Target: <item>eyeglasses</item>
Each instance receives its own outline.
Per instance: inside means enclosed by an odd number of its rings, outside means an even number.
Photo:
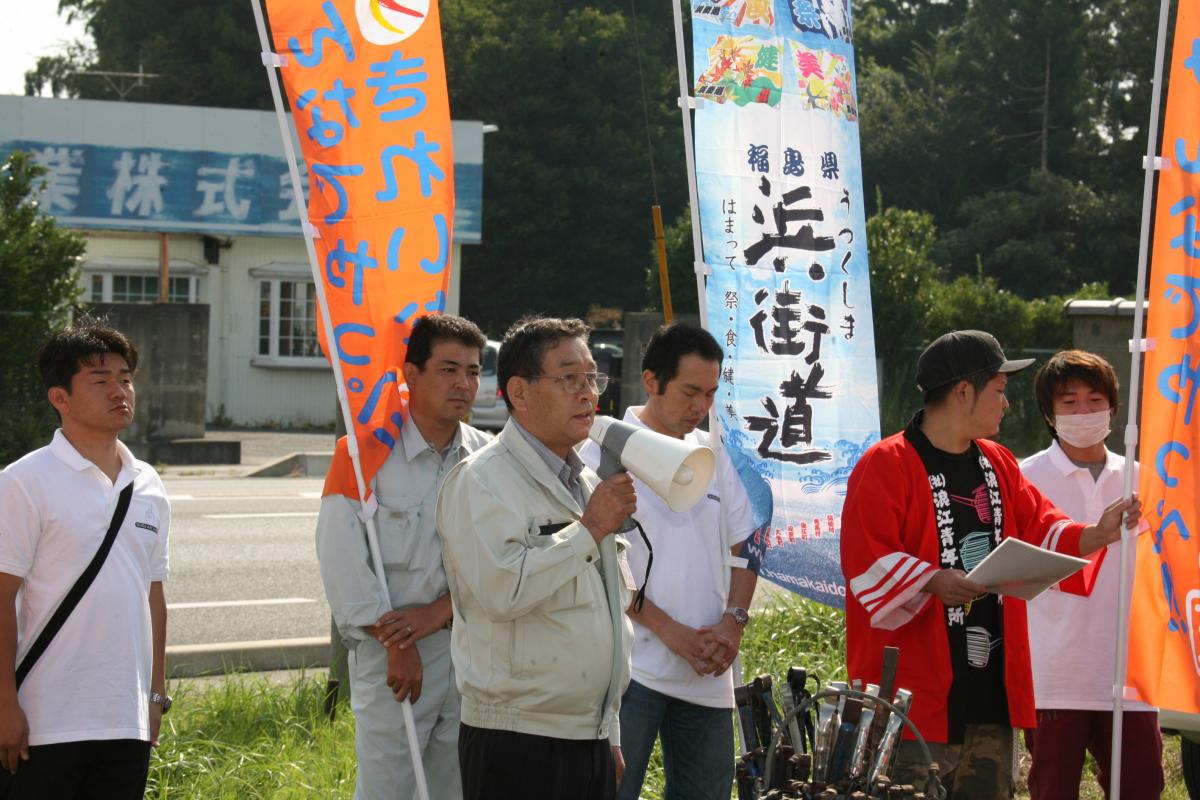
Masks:
[[[528,380],[544,379],[558,382],[562,387],[565,393],[573,395],[581,392],[586,384],[591,390],[598,394],[603,393],[609,384],[609,376],[603,373],[591,372],[568,373],[560,376],[549,376],[545,375],[529,376]]]

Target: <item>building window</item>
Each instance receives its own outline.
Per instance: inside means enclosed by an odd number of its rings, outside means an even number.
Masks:
[[[259,302],[258,355],[283,359],[322,359],[317,334],[317,302],[315,285],[312,281],[264,280],[260,282]]]
[[[96,273],[91,276],[89,296],[90,302],[117,302],[148,303],[157,302],[159,297],[159,276],[150,274]],[[179,303],[197,303],[198,285],[198,278],[189,276],[170,276],[168,280],[168,302]]]

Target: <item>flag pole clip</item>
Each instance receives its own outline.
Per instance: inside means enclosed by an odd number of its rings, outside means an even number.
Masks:
[[[313,240],[320,239],[321,235],[319,229],[307,220],[303,220],[301,223],[302,230],[305,236]]]
[[[1173,165],[1169,157],[1156,156],[1152,159],[1148,156],[1143,156],[1142,163],[1144,170],[1165,171],[1170,170]]]
[[[698,275],[712,275],[712,268],[705,262],[694,262],[694,272]]]
[[[677,99],[677,105],[680,109],[685,107],[691,110],[694,110],[701,106],[705,101],[705,99],[691,96],[685,98],[683,97]]]
[[[288,59],[287,55],[273,52],[263,52],[260,54],[264,66],[282,68],[288,66]]]
[[[1127,452],[1135,452],[1134,449],[1137,445],[1139,433],[1138,426],[1136,422],[1131,421],[1127,423],[1124,432],[1124,442],[1127,448]]]
[[[1156,349],[1156,339],[1152,338],[1135,338],[1129,340],[1129,350],[1131,353],[1148,352]]]

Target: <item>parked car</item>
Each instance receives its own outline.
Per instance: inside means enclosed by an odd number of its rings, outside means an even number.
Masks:
[[[621,381],[623,354],[623,348],[619,345],[592,340],[589,344],[592,356],[597,365],[597,372],[609,375],[609,383],[605,392],[600,395],[597,405],[599,414],[620,418],[622,411],[620,407]]]
[[[469,420],[470,424],[481,429],[497,431],[503,428],[509,417],[508,409],[499,390],[497,375],[497,360],[500,343],[489,339],[483,350],[479,387]]]
[[[479,387],[468,423],[480,429],[498,431],[503,428],[510,415],[499,389],[497,371],[497,360],[500,343],[488,339],[483,352]],[[603,342],[592,342],[589,347],[597,365],[597,370],[610,376],[609,386],[598,400],[599,413],[616,416],[621,413],[620,400],[622,349],[619,345]]]

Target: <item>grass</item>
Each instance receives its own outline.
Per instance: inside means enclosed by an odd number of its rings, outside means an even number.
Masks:
[[[759,675],[771,675],[775,681],[782,680],[791,666],[800,666],[819,678],[822,686],[833,680],[845,680],[847,676],[844,662],[845,642],[844,612],[787,594],[783,600],[772,607],[756,608],[744,633],[740,656],[744,681],[748,681]],[[646,800],[661,800],[665,789],[660,748],[656,743],[647,771],[641,794]]]
[[[323,716],[325,674],[302,674],[287,684],[272,684],[262,677],[239,674],[218,682],[182,682],[171,686],[175,704],[165,719],[161,746],[153,755],[146,798],[164,800],[283,800],[351,798],[355,780],[354,722],[347,703],[340,703],[333,723]],[[802,666],[825,682],[846,678],[843,660],[845,631],[842,612],[795,598],[756,612],[745,633],[742,649],[743,674],[747,679],[764,673],[780,679],[791,665]],[[1180,768],[1178,736],[1165,739],[1166,800],[1188,800]],[[660,754],[656,748],[641,795],[648,800],[660,800],[664,789]],[[1080,796],[1084,800],[1099,800],[1104,796],[1094,778],[1094,765],[1089,758]],[[1018,799],[1029,795],[1020,790]]]
[[[321,798],[351,798],[355,779],[354,722],[347,703],[342,702],[332,724],[323,715],[325,675],[303,675],[288,685],[274,685],[253,676],[232,676],[226,681],[204,685],[186,682],[172,687],[175,704],[164,720],[160,746],[153,754],[146,797],[162,800],[237,800]]]

